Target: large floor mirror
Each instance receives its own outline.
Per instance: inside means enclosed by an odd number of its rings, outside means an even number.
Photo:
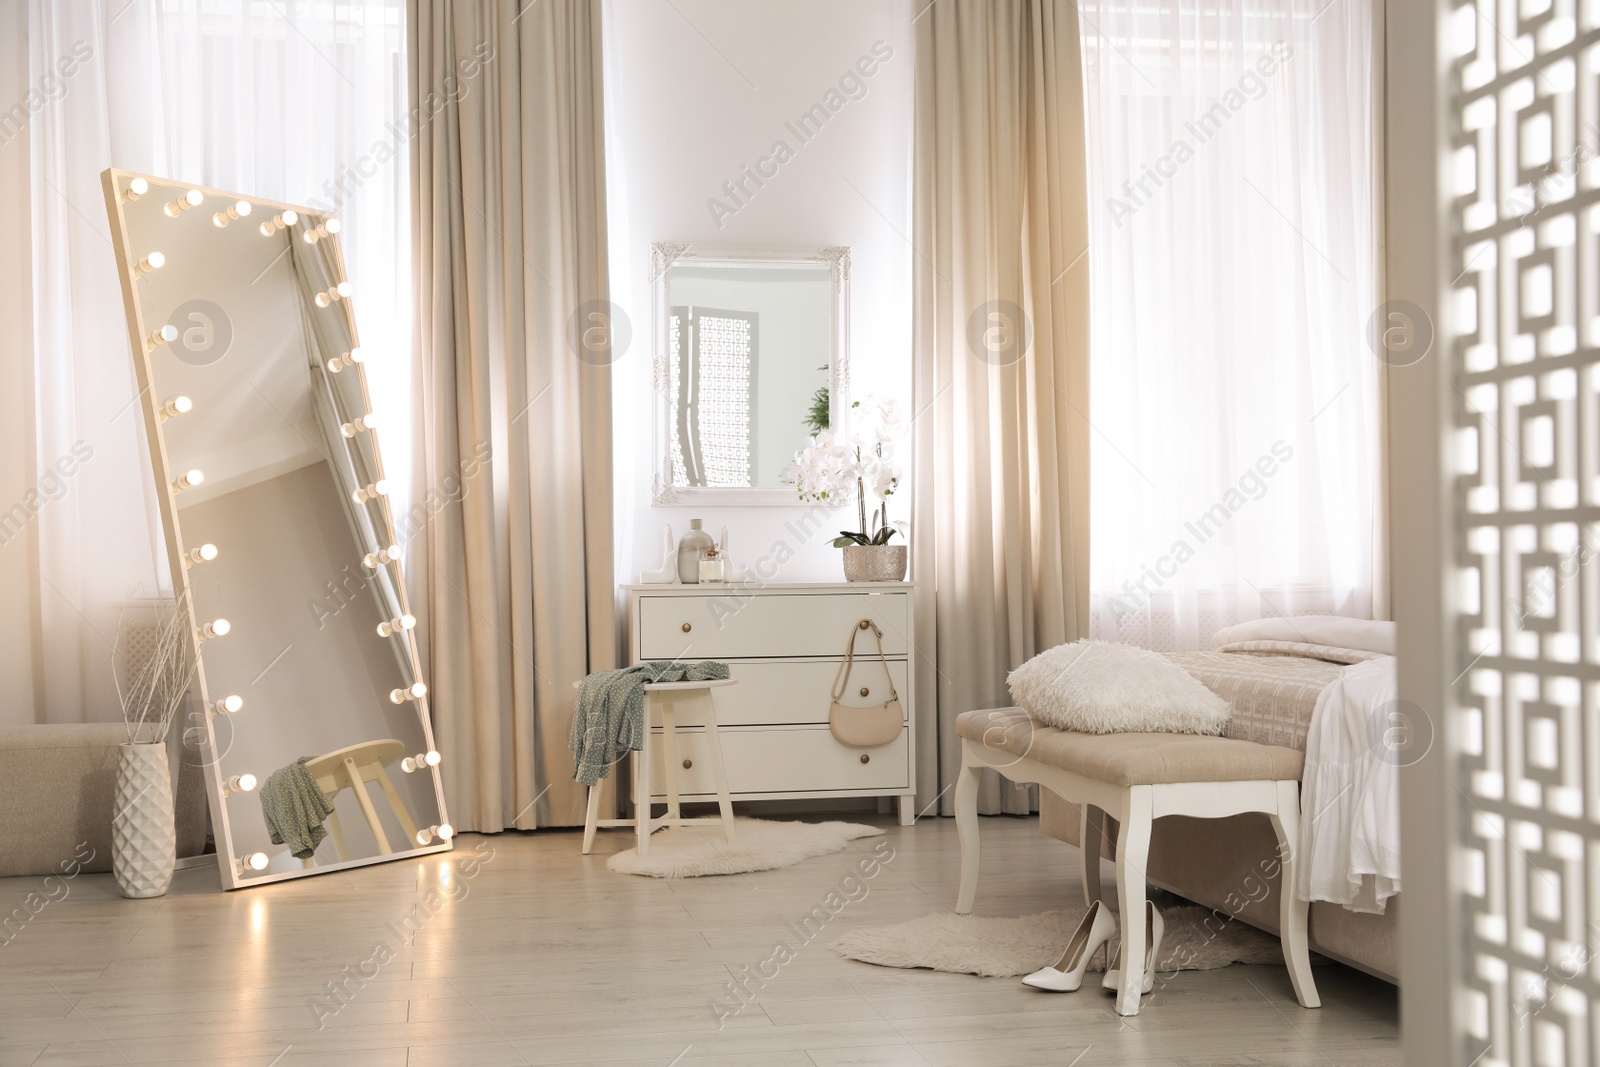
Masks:
[[[335,217],[313,210],[111,169],[103,177],[176,596],[192,612],[200,664],[184,738],[190,757],[204,762],[223,886],[232,889],[448,849],[452,840],[398,541]]]

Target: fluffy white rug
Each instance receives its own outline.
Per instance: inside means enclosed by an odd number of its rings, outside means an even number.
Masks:
[[[853,930],[832,946],[840,956],[882,966],[929,969],[991,977],[1021,976],[1057,962],[1087,909],[1080,907],[1073,910],[1051,911],[1018,918],[989,918],[949,913],[934,914],[889,926]],[[1238,921],[1224,921],[1207,909],[1193,905],[1162,909],[1165,928],[1158,971],[1215,969],[1235,963],[1280,964],[1284,961],[1278,939]],[[1089,969],[1103,972],[1108,955],[1098,952]],[[1113,938],[1110,948],[1114,954],[1118,939]]]
[[[1007,681],[1014,701],[1037,720],[1062,729],[1097,734],[1125,732],[1162,732],[1219,735],[1230,719],[1230,705],[1189,674],[1159,654],[1127,644],[1082,640],[1043,651],[1010,673]]]
[[[735,818],[735,843],[727,844],[720,826],[673,827],[652,836],[648,855],[640,857],[636,847],[608,858],[607,867],[616,872],[660,878],[681,878],[754,872],[788,866],[807,858],[840,852],[854,839],[882,835],[885,831],[879,827],[835,821],[814,823]]]

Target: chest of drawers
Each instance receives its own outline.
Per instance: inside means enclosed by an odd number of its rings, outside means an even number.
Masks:
[[[738,685],[715,690],[714,699],[730,789],[735,801],[832,797],[899,797],[900,822],[908,825],[914,816],[915,729],[913,675],[908,663],[914,651],[912,582],[744,586],[738,585],[628,585],[631,660],[725,661]],[[880,659],[870,630],[857,634],[855,663],[842,702],[854,706],[877,706],[889,698],[891,678],[908,719],[898,740],[866,750],[840,744],[827,727],[833,688],[849,637],[868,618],[882,631],[887,667]],[[715,797],[703,756],[704,734],[689,729],[680,745],[679,786],[688,799]],[[652,768],[651,782],[664,782],[663,768]]]

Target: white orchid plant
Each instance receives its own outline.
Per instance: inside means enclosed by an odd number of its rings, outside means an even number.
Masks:
[[[851,433],[842,435],[826,429],[811,437],[804,449],[796,454],[793,479],[801,499],[837,504],[847,503],[853,495],[858,506],[860,531],[843,531],[832,543],[836,547],[855,545],[886,545],[904,523],[888,521],[887,499],[895,493],[902,476],[901,468],[894,460],[895,444],[902,430],[903,416],[898,401],[868,396],[851,403]],[[869,526],[869,501],[872,506]]]

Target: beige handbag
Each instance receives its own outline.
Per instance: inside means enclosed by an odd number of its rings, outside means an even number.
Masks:
[[[865,748],[886,745],[898,738],[904,727],[904,715],[883,648],[881,630],[870,620],[862,620],[853,630],[835,682],[829,719],[830,730],[836,739],[846,745]],[[890,688],[890,699],[879,707],[853,707],[841,703],[853,667],[855,639],[860,629],[872,629],[877,640],[878,650]]]

